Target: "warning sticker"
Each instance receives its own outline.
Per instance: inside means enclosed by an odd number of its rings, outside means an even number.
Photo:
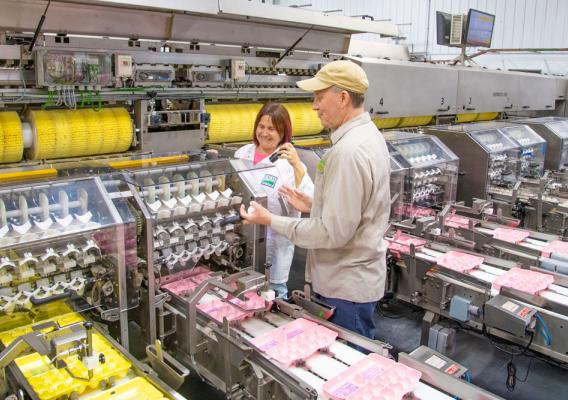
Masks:
[[[458,365],[454,364],[453,364],[445,370],[446,373],[450,375],[452,375],[456,374],[459,370],[460,369]]]
[[[518,314],[519,316],[523,318],[531,312],[531,309],[527,307],[523,308]]]

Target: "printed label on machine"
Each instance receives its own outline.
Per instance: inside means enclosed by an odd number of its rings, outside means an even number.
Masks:
[[[502,305],[502,308],[512,313],[516,312],[516,311],[520,306],[512,302],[508,301]]]
[[[446,361],[439,357],[435,355],[433,355],[426,360],[425,359],[425,363],[435,368],[440,369],[446,364]]]

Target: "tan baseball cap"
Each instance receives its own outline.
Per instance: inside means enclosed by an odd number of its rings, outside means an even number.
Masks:
[[[369,82],[365,72],[361,67],[352,61],[344,60],[338,60],[327,64],[319,70],[313,78],[308,79],[296,82],[301,89],[312,92],[322,90],[334,86],[356,93],[362,94],[366,92],[369,86]]]

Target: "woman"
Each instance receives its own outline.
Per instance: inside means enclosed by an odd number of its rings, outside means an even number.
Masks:
[[[291,123],[288,111],[281,104],[267,103],[260,110],[255,120],[253,136],[253,144],[246,145],[236,150],[235,157],[251,160],[255,165],[271,167],[257,170],[252,174],[267,195],[268,209],[275,214],[296,217],[300,217],[300,213],[286,203],[278,193],[278,189],[283,186],[293,187],[313,197],[314,187],[304,165],[300,160],[296,151],[290,142],[292,133]],[[274,232],[268,226],[267,231],[267,262],[271,263],[270,278],[270,288],[274,290],[278,298],[286,298],[288,294],[287,283],[294,252],[294,245],[285,237]],[[279,156],[273,164],[269,158],[273,153],[278,153]]]

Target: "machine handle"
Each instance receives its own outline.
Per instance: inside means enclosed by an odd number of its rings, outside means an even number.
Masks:
[[[389,114],[389,112],[387,111],[376,111],[375,114],[380,115]]]
[[[524,109],[527,109],[531,107],[527,105],[526,105],[521,107]]]
[[[545,105],[545,108],[552,108],[552,105]]]
[[[238,214],[230,216],[224,218],[219,224],[221,225],[219,226],[224,226],[230,224],[235,224],[241,222],[242,219],[240,215]]]
[[[48,297],[44,298],[39,298],[32,297],[30,298],[30,302],[35,306],[43,305],[49,303],[70,297],[72,293],[72,291],[67,290],[62,293]]]
[[[474,107],[466,107],[465,109],[468,111],[473,111],[477,109]]]
[[[440,112],[448,111],[450,110],[450,106],[449,105],[445,108],[440,108],[436,110]]]
[[[511,105],[503,107],[505,109],[512,109],[513,108],[513,104],[511,104]]]

